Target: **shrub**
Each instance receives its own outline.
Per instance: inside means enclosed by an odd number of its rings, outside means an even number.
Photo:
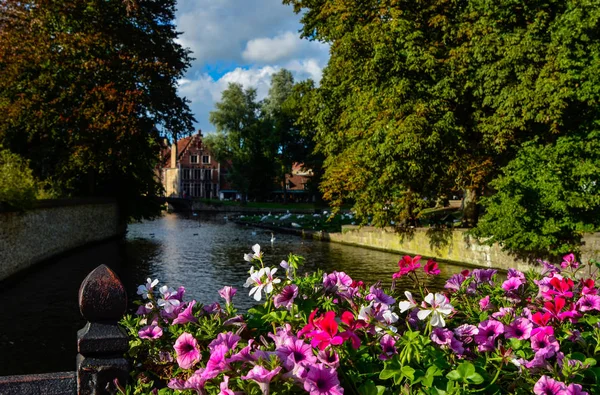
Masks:
[[[5,204],[12,208],[23,210],[31,207],[36,198],[37,188],[37,183],[32,174],[32,170],[29,167],[28,161],[13,153],[8,150],[0,150],[0,204]]]
[[[184,302],[184,288],[175,290],[150,279],[137,290],[143,299],[135,316],[127,316],[122,322],[129,334],[134,383],[122,392],[139,393],[157,390],[159,394],[181,393],[216,394],[273,394],[308,393],[312,395],[363,394],[562,394],[587,394],[600,392],[600,369],[596,366],[600,349],[600,302],[597,264],[580,265],[572,254],[566,255],[560,267],[542,261],[543,270],[524,273],[511,269],[504,280],[499,280],[494,269],[477,269],[456,274],[446,282],[445,292],[430,293],[420,282],[415,272],[421,268],[420,257],[403,256],[393,278],[408,276],[415,281],[418,295],[377,284],[368,287],[343,272],[296,274],[302,259],[293,255],[281,263],[286,277],[276,278],[277,268],[264,267],[259,245],[243,258],[252,264],[245,287],[251,287],[249,294],[258,302],[265,302],[239,315],[231,301],[237,290],[226,286],[219,293],[225,302],[202,306],[194,301]],[[430,260],[422,266],[427,275],[435,276],[440,274],[437,262]]]

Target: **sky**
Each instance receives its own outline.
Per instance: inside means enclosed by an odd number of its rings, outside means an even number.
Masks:
[[[281,0],[178,0],[176,18],[177,31],[182,32],[178,40],[180,44],[192,50],[192,55],[195,59],[183,78],[179,82],[179,94],[190,101],[190,107],[197,121],[195,127],[205,134],[215,131],[215,127],[209,122],[209,112],[214,109],[214,104],[221,100],[221,92],[232,82],[241,83],[245,88],[252,87],[257,88],[257,97],[260,101],[267,95],[272,74],[283,68],[290,70],[296,82],[310,78],[318,83],[329,57],[329,46],[318,42],[312,42],[301,38],[299,33],[301,16],[294,13],[292,7],[283,5]]]

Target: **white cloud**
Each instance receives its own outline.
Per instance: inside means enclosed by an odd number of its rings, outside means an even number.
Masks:
[[[245,49],[242,54],[242,57],[246,60],[253,62],[271,62],[278,61],[291,55],[294,54],[302,42],[299,36],[291,32],[287,32],[273,38],[259,38],[248,41]]]

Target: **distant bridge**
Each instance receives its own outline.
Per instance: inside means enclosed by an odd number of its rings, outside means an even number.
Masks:
[[[158,197],[157,199],[162,203],[166,203],[169,209],[177,212],[186,211],[192,211],[193,199],[174,197]]]

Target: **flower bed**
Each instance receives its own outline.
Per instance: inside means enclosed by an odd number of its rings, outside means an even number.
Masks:
[[[247,283],[250,297],[261,303],[244,314],[238,314],[232,302],[238,290],[225,286],[219,293],[225,302],[202,306],[194,301],[185,302],[183,286],[176,291],[150,279],[137,290],[143,299],[135,316],[127,316],[122,322],[130,336],[129,356],[133,362],[133,384],[122,390],[128,393],[188,393],[229,395],[234,394],[273,394],[308,393],[313,395],[360,394],[545,394],[566,395],[600,393],[600,369],[596,366],[600,350],[600,297],[598,293],[598,263],[580,265],[572,254],[566,256],[559,267],[543,261],[543,271],[524,273],[510,269],[505,281],[495,282],[495,269],[477,269],[454,275],[447,281],[444,293],[431,293],[417,281],[416,271],[421,269],[420,257],[403,257],[393,278],[409,276],[417,283],[418,295],[395,288],[385,289],[378,284],[368,286],[341,272],[296,275],[303,258],[291,254],[280,266],[286,271],[278,278],[278,268],[264,267],[260,245],[243,257],[251,266]],[[422,266],[429,276],[439,275],[438,263],[430,260]]]

